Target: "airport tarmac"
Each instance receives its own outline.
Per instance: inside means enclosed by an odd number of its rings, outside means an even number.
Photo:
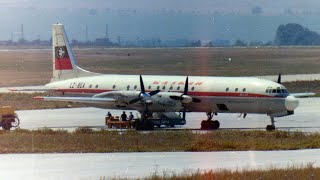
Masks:
[[[10,179],[30,179],[34,180],[39,179],[102,179],[104,176],[106,180],[113,177],[130,178],[136,178],[149,176],[156,172],[162,176],[164,171],[168,174],[173,172],[178,173],[188,173],[197,171],[226,169],[231,170],[281,168],[285,168],[295,166],[305,166],[311,163],[315,167],[320,167],[320,156],[319,158],[320,149],[312,149],[308,150],[276,151],[239,151],[217,152],[160,152],[128,153],[112,153],[62,154],[0,154],[0,171],[1,177],[10,177]]]
[[[102,177],[124,177],[135,178],[148,176],[155,172],[161,175],[163,171],[169,172],[187,172],[200,170],[237,169],[263,169],[272,167],[285,168],[291,165],[306,165],[311,162],[315,167],[320,167],[319,149],[311,150],[277,151],[250,151],[208,152],[166,152],[144,153],[100,153],[78,154],[69,153],[67,154],[0,154],[0,172],[3,177],[10,177],[10,179],[98,179]],[[90,127],[100,129],[106,128],[104,124],[104,118],[108,110],[89,107],[87,108],[51,109],[43,110],[27,110],[17,111],[21,121],[20,127],[24,129],[55,128],[73,130],[78,127]],[[294,115],[289,116],[276,119],[276,126],[281,129],[292,131],[320,132],[320,115],[319,110],[320,98],[304,98],[300,100],[300,105],[296,110]],[[265,115],[255,115],[249,114],[245,120],[237,114],[220,114],[213,119],[219,119],[221,125],[221,129],[264,129],[266,125],[270,123],[269,117]],[[187,113],[187,124],[177,128],[184,128],[195,129],[200,127],[201,120],[207,117],[204,113]],[[123,110],[110,110],[115,115],[120,115]]]
[[[109,110],[97,108],[88,107],[86,108],[50,109],[42,110],[22,110],[17,112],[21,121],[20,128],[27,129],[52,128],[59,128],[72,130],[78,127],[91,127],[101,129],[106,128],[104,118]],[[276,128],[291,131],[297,131],[295,130],[310,132],[320,132],[320,115],[319,111],[320,103],[320,98],[301,98],[299,107],[295,111],[294,115],[278,118],[276,118]],[[218,119],[220,121],[221,129],[227,128],[228,129],[265,129],[266,125],[270,124],[270,119],[267,115],[255,114],[248,114],[246,118],[239,117],[240,114],[218,114],[218,116],[214,116],[214,119]],[[186,125],[180,126],[176,126],[176,128],[180,128],[195,129],[200,128],[201,121],[206,118],[206,113],[187,113],[187,121]],[[110,110],[113,115],[120,115],[123,110]],[[138,114],[138,111],[133,111],[134,116]]]

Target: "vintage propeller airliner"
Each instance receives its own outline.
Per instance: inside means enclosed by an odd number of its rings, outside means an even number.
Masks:
[[[184,120],[186,116],[186,112],[206,112],[209,118],[201,123],[201,129],[219,129],[220,123],[216,120],[212,120],[212,116],[221,113],[242,113],[245,115],[249,113],[266,114],[271,117],[271,124],[266,127],[267,130],[275,130],[274,118],[290,115],[294,114],[294,110],[298,107],[299,102],[294,96],[290,95],[285,87],[281,85],[280,78],[278,83],[268,80],[251,77],[225,77],[191,76],[135,75],[101,74],[95,73],[84,70],[77,66],[74,56],[66,35],[63,24],[53,24],[53,33],[52,37],[53,45],[53,77],[50,83],[46,84],[46,89],[61,93],[64,96],[50,96],[34,97],[39,100],[56,101],[79,102],[98,104],[106,108],[126,109],[137,110],[142,114],[141,119],[137,125],[136,129],[152,129],[153,125],[147,120],[153,112],[182,112]]]

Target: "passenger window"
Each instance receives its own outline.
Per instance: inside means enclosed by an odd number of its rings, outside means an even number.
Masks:
[[[151,88],[151,86],[148,86],[149,91]]]
[[[160,88],[160,86],[157,86],[157,90],[161,89]]]
[[[98,85],[96,85],[95,88],[98,88]]]
[[[164,86],[162,88],[164,91],[166,87]]]
[[[276,89],[272,89],[272,93],[276,93]]]
[[[168,89],[172,90],[174,88],[172,86]]]
[[[113,85],[113,89],[117,88],[116,87],[116,85]]]
[[[134,89],[137,89],[137,85],[136,86],[135,84]]]
[[[177,87],[177,90],[180,90],[180,87]]]
[[[238,88],[236,88],[235,90],[237,93],[238,89]]]
[[[264,92],[268,93],[270,91],[268,89]]]
[[[195,89],[195,87],[192,87],[191,90],[194,91]]]
[[[127,90],[130,90],[130,85],[128,85],[127,88]]]
[[[245,92],[246,91],[246,87],[245,89],[244,87],[242,91]]]
[[[229,88],[226,88],[226,91],[229,91]]]
[[[89,85],[89,88],[92,88],[92,85]]]

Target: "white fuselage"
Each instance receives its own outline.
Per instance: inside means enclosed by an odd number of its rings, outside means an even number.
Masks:
[[[201,103],[194,102],[187,104],[187,110],[194,112],[213,112],[236,113],[258,113],[267,114],[274,117],[287,115],[298,106],[298,101],[294,98],[288,95],[287,90],[280,84],[267,80],[257,78],[237,77],[218,77],[196,76],[189,76],[189,80],[188,95],[194,98],[200,99]],[[46,85],[49,88],[54,88],[56,92],[60,92],[64,95],[69,94],[75,95],[90,96],[103,92],[114,91],[140,91],[140,86],[139,75],[99,75],[93,76],[76,78],[60,81],[50,83]],[[148,108],[154,112],[175,112],[183,110],[183,105],[175,101],[169,102],[165,102],[163,106],[161,104],[161,97],[166,96],[166,92],[178,92],[183,93],[185,84],[186,76],[167,76],[145,75],[143,77],[145,91],[161,90],[162,92],[152,97],[156,103]],[[135,104],[123,104],[107,103],[103,106],[107,108],[136,109],[143,111],[144,105],[139,103]]]

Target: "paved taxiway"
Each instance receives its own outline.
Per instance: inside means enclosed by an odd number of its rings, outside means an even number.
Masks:
[[[1,177],[10,177],[10,179],[98,179],[102,177],[110,178],[113,177],[124,177],[135,178],[149,176],[156,171],[161,176],[165,170],[167,173],[174,172],[188,172],[200,170],[215,170],[224,169],[235,170],[250,169],[283,168],[289,167],[295,165],[306,165],[311,162],[315,167],[320,167],[320,149],[314,149],[312,150],[276,151],[240,151],[218,152],[170,152],[138,153],[99,153],[77,154],[4,154],[0,155],[0,169]]]
[[[152,153],[114,153],[70,154],[4,154],[0,155],[0,173],[2,177],[10,177],[10,179],[98,179],[103,176],[108,177],[142,177],[147,176],[157,171],[160,175],[165,169],[168,172],[182,172],[190,170],[221,169],[244,169],[276,167],[286,167],[292,165],[305,165],[312,162],[315,166],[320,166],[319,149],[313,150],[283,151],[242,151],[236,152],[232,151],[228,152],[174,152]],[[70,130],[80,126],[86,126],[98,128],[105,128],[104,123],[104,117],[107,112],[105,109],[93,108],[71,108],[67,109],[31,110],[17,111],[21,121],[21,128],[30,129],[47,128],[62,128]],[[300,100],[300,105],[294,115],[280,118],[277,118],[276,126],[282,129],[295,131],[296,130],[315,132],[320,132],[320,115],[319,110],[320,98],[305,98]],[[220,114],[214,119],[219,119],[221,123],[221,128],[254,128],[264,129],[266,125],[270,123],[269,117],[265,115],[255,115],[249,114],[245,120],[237,114]],[[207,116],[203,113],[187,113],[187,124],[180,128],[199,128],[201,120]],[[122,110],[112,110],[113,115],[121,114]]]
[[[24,129],[37,129],[46,127],[51,128],[58,128],[73,129],[77,127],[81,127],[86,126],[100,128],[105,128],[104,122],[104,118],[108,110],[104,109],[94,108],[78,108],[60,109],[38,110],[27,110],[17,111],[21,121],[20,127]],[[303,98],[299,99],[300,103],[299,107],[296,110],[294,115],[278,118],[276,118],[276,126],[280,129],[290,130],[293,131],[298,130],[312,132],[320,132],[320,115],[319,111],[320,103],[320,98]],[[270,124],[270,118],[266,115],[252,114],[248,114],[246,118],[244,119],[237,114],[219,114],[213,117],[219,120],[222,128],[243,128],[264,129],[266,125]],[[179,128],[187,128],[194,129],[199,128],[202,120],[206,118],[205,113],[187,113],[187,124],[183,126],[176,126]],[[123,112],[120,110],[111,110],[113,115],[119,115]],[[133,111],[135,115],[138,112]]]

